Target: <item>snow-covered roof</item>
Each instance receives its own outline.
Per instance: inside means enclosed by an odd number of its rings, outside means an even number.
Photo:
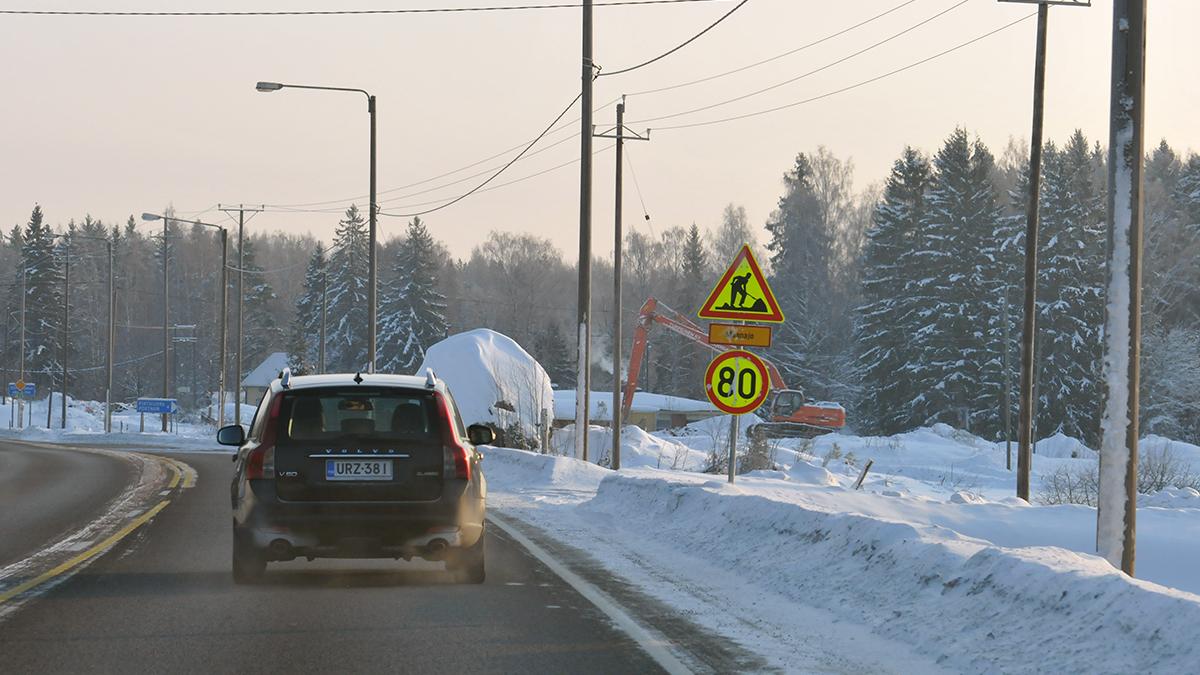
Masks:
[[[631,411],[640,413],[665,412],[677,412],[682,413],[715,411],[719,410],[710,402],[647,392],[635,392]],[[600,392],[592,391],[589,397],[590,419],[598,421],[611,419],[612,391]],[[574,419],[575,411],[576,391],[572,390],[558,390],[554,392],[555,412],[555,419]]]
[[[248,374],[242,382],[241,387],[267,388],[272,381],[278,377],[280,372],[288,366],[288,354],[284,352],[274,352],[265,358],[263,362]]]

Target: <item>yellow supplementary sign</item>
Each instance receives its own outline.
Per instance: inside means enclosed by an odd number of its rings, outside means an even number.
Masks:
[[[760,347],[770,347],[772,338],[772,327],[715,323],[711,323],[709,327],[709,333],[708,340],[710,344],[718,345]]]
[[[745,243],[698,313],[699,318],[714,320],[730,319],[769,323],[782,323],[785,319],[777,301],[766,280],[749,246]]]
[[[705,381],[706,394],[711,402],[724,412],[731,414],[744,414],[757,409],[765,400],[769,391],[769,376],[765,363],[757,356],[749,352],[741,350],[731,350],[720,354],[711,362],[706,372]]]

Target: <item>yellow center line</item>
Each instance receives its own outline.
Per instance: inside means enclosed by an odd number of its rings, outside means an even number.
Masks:
[[[170,500],[162,500],[153,508],[139,516],[124,527],[98,544],[36,577],[5,591],[0,592],[0,605],[5,602],[69,571],[98,555],[122,540],[156,515],[169,504]]]

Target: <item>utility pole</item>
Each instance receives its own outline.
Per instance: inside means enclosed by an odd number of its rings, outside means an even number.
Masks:
[[[255,213],[261,212],[264,208],[245,207],[243,203],[236,208],[218,206],[220,210],[227,213],[235,211],[238,213],[238,221],[237,308],[237,346],[235,354],[235,424],[241,425],[241,402],[242,394],[241,381],[243,364],[242,363],[244,336],[244,236],[245,212],[250,211]]]
[[[70,236],[64,238],[64,290],[62,336],[60,351],[62,378],[60,395],[61,403],[61,429],[66,429],[67,406],[66,395],[68,388],[68,374],[69,336],[70,279]]]
[[[1044,101],[1047,27],[1049,4],[1090,6],[1090,0],[1000,0],[1001,2],[1038,3],[1038,16],[1035,61],[1031,150],[1028,182],[1027,221],[1025,244],[1024,311],[1022,337],[1018,447],[1017,496],[1028,502],[1032,458],[1031,447],[1033,431],[1032,417],[1034,380],[1034,345],[1036,334],[1036,297],[1037,263]]]
[[[225,406],[227,383],[228,286],[227,243],[228,233],[223,226],[220,230],[221,250],[221,285],[222,293],[221,297],[220,344],[220,363],[218,403],[219,403],[218,428],[225,426]]]
[[[115,312],[116,306],[116,299],[114,277],[114,250],[112,238],[105,238],[108,256],[108,338],[106,364],[105,417],[105,433],[112,433],[112,393],[116,324]]]
[[[377,215],[376,192],[376,99],[374,95],[368,95],[368,109],[370,121],[370,159],[369,182],[369,241],[368,318],[369,339],[367,373],[374,373],[376,368],[378,307],[377,302],[378,271],[377,256]]]
[[[1141,307],[1145,69],[1146,25],[1147,0],[1113,0],[1111,115],[1108,166],[1108,201],[1110,248],[1105,356],[1105,380],[1109,385],[1102,424],[1097,523],[1097,551],[1128,575],[1134,576],[1135,564],[1141,329]]]
[[[576,456],[587,462],[588,456],[590,372],[591,247],[592,138],[593,134],[592,114],[594,69],[592,51],[593,0],[583,0],[582,11],[581,130],[580,198],[577,321],[576,327],[578,340],[575,433],[575,446]]]
[[[168,259],[169,252],[168,241],[168,228],[170,219],[163,217],[162,259],[163,281],[163,371],[162,396],[165,400],[170,397],[170,371],[171,339],[169,321],[169,292]],[[169,431],[169,414],[164,412],[161,416],[161,431],[165,433]]]
[[[325,373],[326,351],[326,332],[327,310],[328,273],[327,269],[322,272],[322,296],[319,351],[318,362],[318,371],[321,375]]]
[[[24,383],[26,352],[26,312],[27,278],[28,266],[26,262],[22,260],[21,296],[20,309],[20,357],[18,381]],[[24,417],[24,392],[20,391],[18,399],[17,429],[22,428]]]
[[[599,138],[612,138],[616,140],[615,179],[614,281],[613,344],[613,388],[611,422],[612,442],[611,468],[617,471],[620,467],[620,441],[622,420],[621,415],[622,406],[621,395],[621,356],[622,270],[623,231],[622,226],[623,168],[623,146],[625,139],[649,141],[649,129],[643,137],[624,126],[625,95],[616,107],[616,126],[611,130],[595,136]]]
[[[1010,343],[1010,324],[1008,287],[1005,286],[1002,317],[1003,329],[1003,360],[1004,376],[1003,409],[1003,420],[1006,449],[1006,469],[1012,471],[1011,399],[1011,388]]]

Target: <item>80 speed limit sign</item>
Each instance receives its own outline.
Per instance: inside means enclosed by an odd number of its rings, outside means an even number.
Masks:
[[[705,376],[706,392],[709,400],[721,410],[730,414],[743,414],[751,412],[760,406],[766,398],[769,390],[769,378],[766,366],[760,358],[749,352],[742,350],[732,350],[719,354],[709,365]]]

